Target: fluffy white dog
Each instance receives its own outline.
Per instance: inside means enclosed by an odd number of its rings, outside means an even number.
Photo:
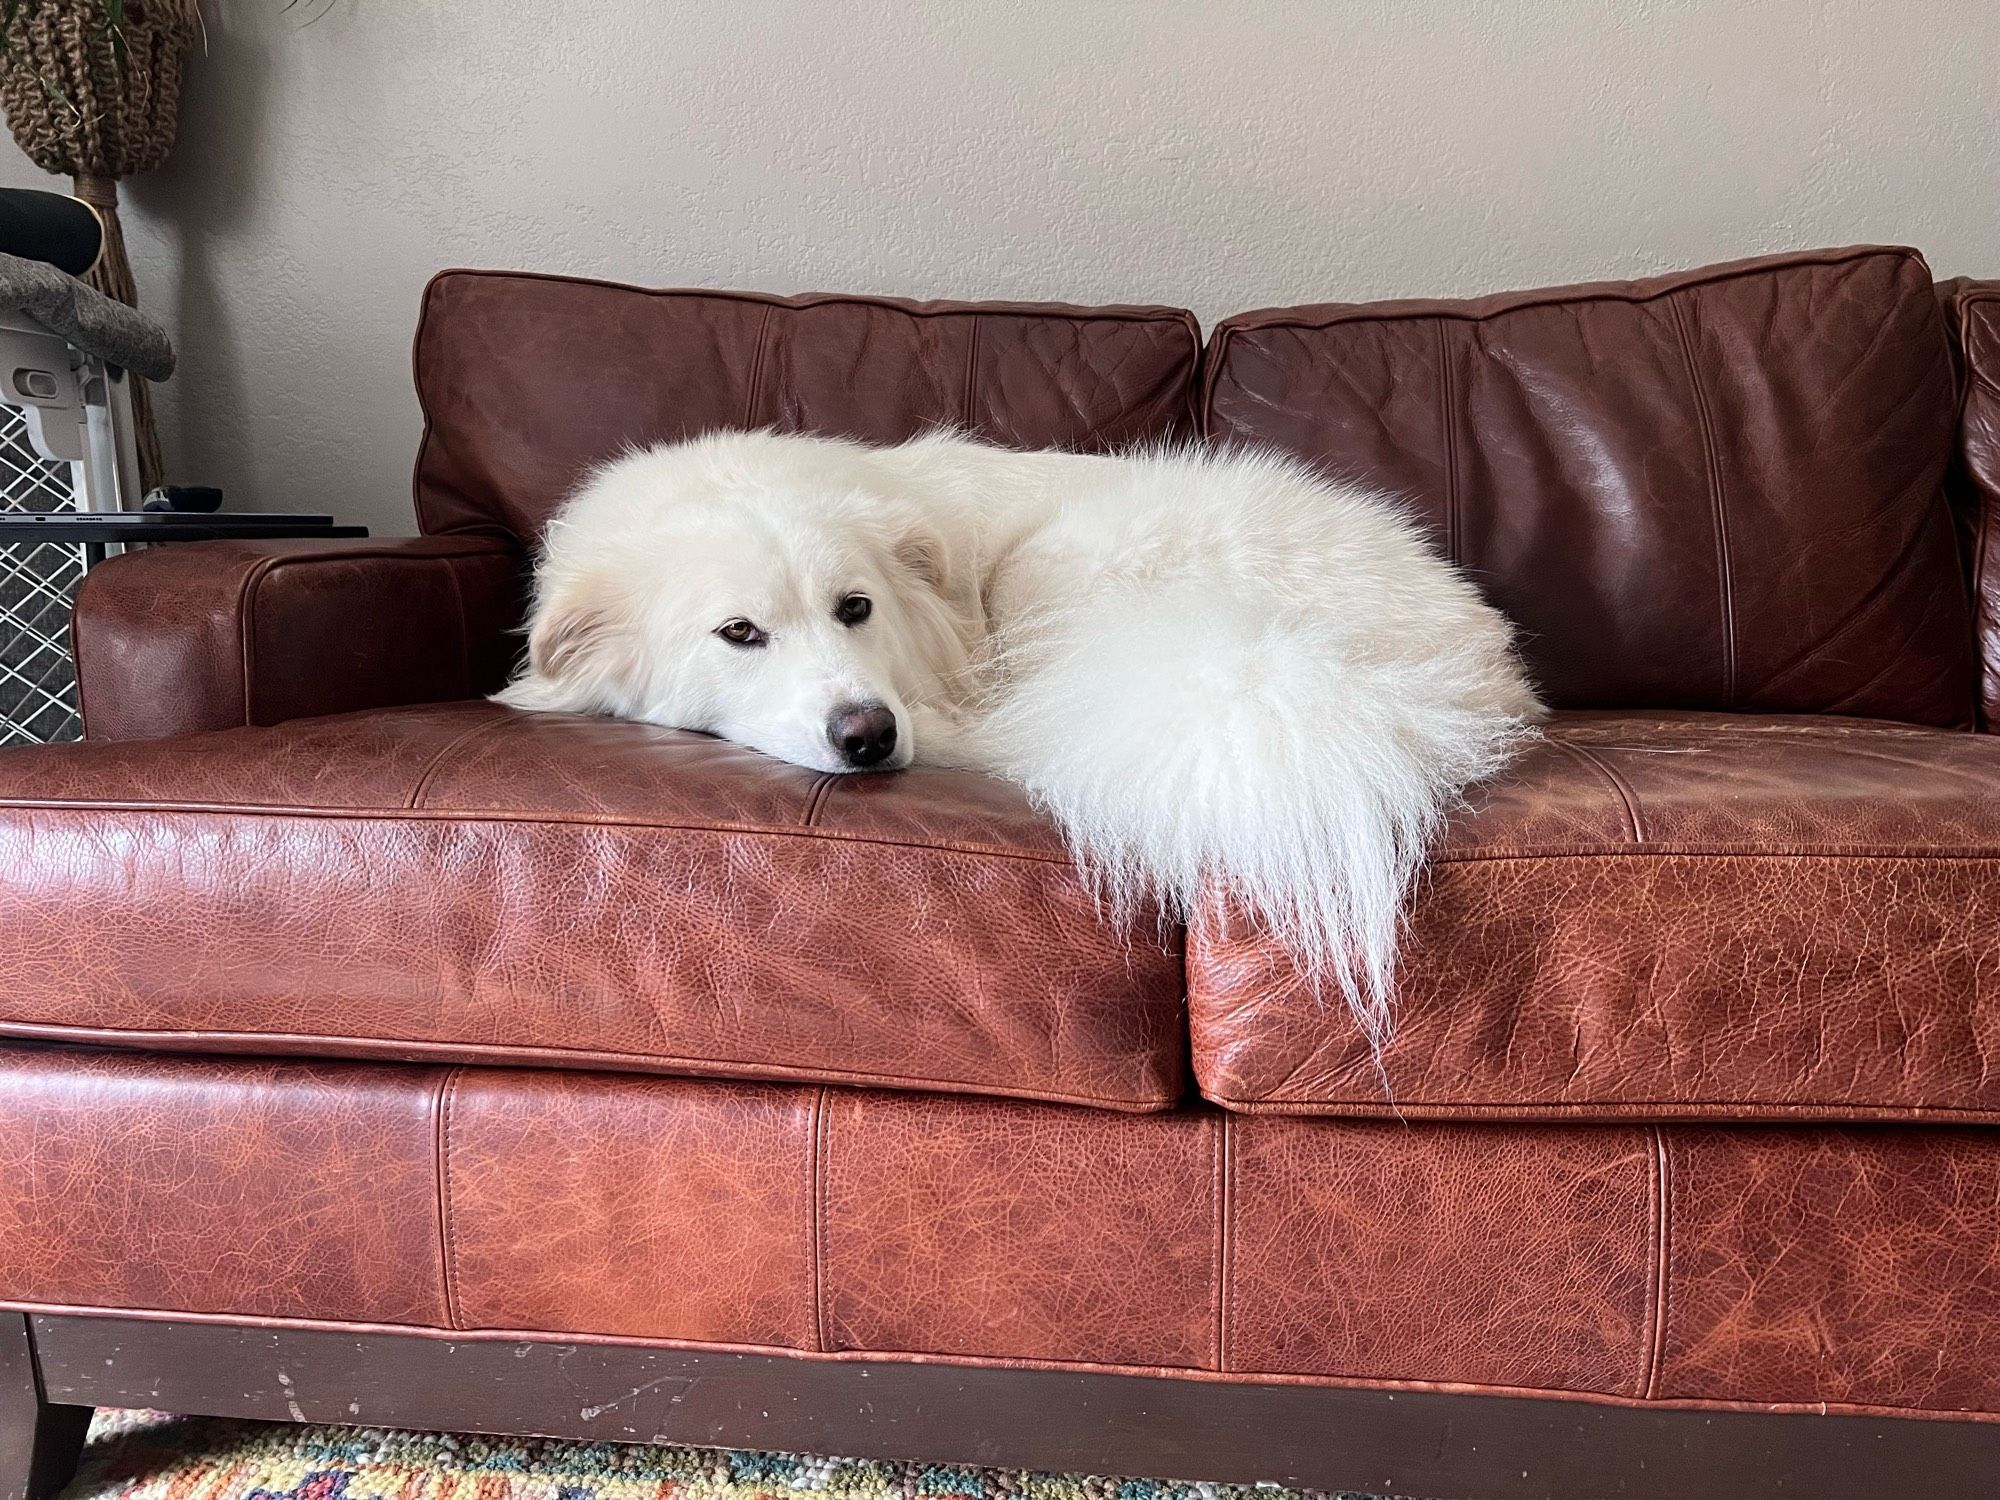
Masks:
[[[1183,919],[1200,920],[1202,890],[1218,884],[1256,914],[1312,979],[1337,984],[1374,1040],[1385,1034],[1401,906],[1443,816],[1468,784],[1496,770],[1539,714],[1504,619],[1432,549],[1392,502],[1328,482],[1276,455],[1172,450],[1111,457],[1012,452],[940,433],[890,448],[764,432],[723,434],[632,453],[597,470],[551,522],[540,561],[526,667],[499,700],[521,708],[606,714],[711,733],[819,771],[894,770],[914,763],[977,769],[1018,783],[1055,818],[1116,914],[1144,892]]]

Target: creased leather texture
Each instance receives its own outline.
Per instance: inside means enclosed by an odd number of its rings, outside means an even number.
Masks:
[[[1312,306],[1242,314],[1219,325],[1208,347],[1203,423],[1211,440],[1282,447],[1343,477],[1407,497],[1437,541],[1522,628],[1525,653],[1551,703],[1571,707],[1657,707],[1839,713],[1952,726],[1970,721],[1973,673],[1965,594],[1942,483],[1952,447],[1952,369],[1929,271],[1914,250],[1863,248],[1767,258],[1649,280],[1451,301]]]
[[[1996,1381],[1991,1353],[2000,1330],[2000,1144],[1991,1131],[1840,1130],[1668,1131],[1665,1145],[1670,1191],[1667,1244],[1671,1314],[1664,1328],[1655,1393],[1667,1398],[1726,1385],[1750,1400],[1786,1401],[1808,1384],[1833,1405],[1892,1388],[1898,1405],[1936,1410],[1995,1405]]]
[[[811,1265],[802,1238],[815,1210],[810,1164],[819,1090],[690,1080],[657,1081],[468,1069],[455,1075],[442,1100],[441,1146],[454,1314],[466,1326],[540,1330],[617,1329],[631,1335],[813,1348]]]
[[[443,1075],[437,1070],[215,1060],[181,1066],[139,1057],[50,1049],[0,1049],[0,1280],[10,1298],[272,1317],[429,1324],[445,1319],[437,1235],[432,1101]]]
[[[1981,654],[1981,723],[1990,733],[2000,722],[2000,534],[2000,429],[2000,281],[1959,280],[1940,287],[1960,358],[1961,399],[1958,455],[1953,477],[1965,494],[1962,533],[1970,560],[1976,624]]]
[[[1052,826],[1006,784],[965,773],[925,770],[877,776],[825,777],[710,738],[633,724],[464,703],[302,721],[160,742],[25,748],[0,757],[0,1033],[97,1037],[142,1046],[589,1065],[734,1076],[800,1077],[1072,1099],[1119,1109],[1160,1109],[1180,1097],[1186,1048],[1180,944],[1141,912],[1129,941],[1102,918]]]
[[[504,680],[520,643],[510,634],[524,615],[523,563],[518,548],[495,537],[364,540],[215,541],[154,547],[111,559],[86,573],[72,616],[74,653],[87,732],[95,740],[149,739],[368,708],[474,697],[494,691]]]
[[[549,1334],[865,1355],[1590,1396],[1602,1399],[2000,1415],[2000,1140],[1990,1132],[1925,1128],[1494,1126],[1231,1116],[1203,1104],[1153,1117],[975,1097],[591,1074],[0,1052],[0,1302],[400,1325],[444,1333]]]
[[[918,302],[845,295],[772,296],[726,291],[654,290],[556,276],[451,270],[434,279],[426,293],[415,353],[416,380],[427,423],[416,475],[417,510],[427,533],[503,527],[526,542],[536,539],[551,512],[591,467],[631,445],[685,439],[717,428],[774,428],[888,443],[943,423],[1016,448],[1111,448],[1168,435],[1188,426],[1201,339],[1191,313],[1160,307],[1081,308],[1050,304]]]
[[[1401,952],[1397,1028],[1378,1064],[1341,1006],[1309,997],[1251,923],[1224,911],[1216,935],[1190,934],[1188,964],[1195,1072],[1205,1095],[1237,1109],[1443,1117],[1921,1118],[1934,1112],[2000,1120],[2000,746],[1988,736],[1837,717],[1573,713],[1557,715],[1546,735],[1453,822],[1415,899]]]

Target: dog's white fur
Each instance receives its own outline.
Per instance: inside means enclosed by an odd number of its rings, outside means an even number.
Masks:
[[[716,734],[811,768],[848,770],[826,728],[841,706],[878,701],[895,713],[899,742],[883,770],[913,763],[973,768],[1018,782],[1052,815],[1117,912],[1147,894],[1185,920],[1204,920],[1203,889],[1219,884],[1256,914],[1313,980],[1337,984],[1374,1040],[1385,1034],[1401,906],[1443,816],[1467,785],[1497,769],[1539,714],[1502,617],[1426,543],[1391,501],[1327,482],[1277,455],[1172,450],[1113,457],[1011,452],[941,433],[889,448],[765,432],[724,434],[628,454],[594,473],[551,524],[540,563],[527,666],[500,700],[522,708],[608,714]],[[736,647],[714,633],[737,618],[762,628],[767,644]],[[858,592],[873,601],[871,618],[851,627],[834,618],[838,600]]]

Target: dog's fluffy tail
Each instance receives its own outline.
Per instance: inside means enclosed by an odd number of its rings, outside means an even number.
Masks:
[[[1338,989],[1377,1050],[1388,1033],[1397,941],[1404,903],[1442,821],[1469,784],[1497,770],[1540,712],[1516,662],[1507,625],[1395,518],[1367,528],[1393,553],[1317,599],[1318,586],[1274,592],[1267,577],[1238,590],[1199,567],[1175,581],[1111,579],[1011,631],[996,676],[1004,684],[980,728],[987,755],[1056,818],[1114,912],[1128,917],[1141,898],[1154,898],[1193,925],[1214,918],[1217,894],[1231,897],[1284,946],[1314,989]]]

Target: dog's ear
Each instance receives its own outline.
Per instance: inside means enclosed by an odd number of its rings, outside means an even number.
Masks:
[[[908,618],[920,639],[920,650],[935,674],[944,679],[962,672],[984,638],[986,626],[981,577],[968,548],[954,547],[940,531],[918,516],[901,517],[890,546],[894,561],[913,587],[903,595]]]
[[[497,698],[518,708],[574,712],[614,712],[624,690],[619,683],[631,655],[631,637],[615,609],[602,596],[587,588],[570,587],[540,603],[529,625],[526,668]]]
[[[951,559],[943,537],[928,527],[914,523],[904,528],[896,538],[893,549],[896,562],[930,590],[942,596],[950,597],[954,581],[951,575]]]
[[[600,606],[575,597],[556,600],[540,611],[529,630],[528,661],[533,671],[552,680],[573,677],[588,658],[600,653],[615,632],[609,612]]]

